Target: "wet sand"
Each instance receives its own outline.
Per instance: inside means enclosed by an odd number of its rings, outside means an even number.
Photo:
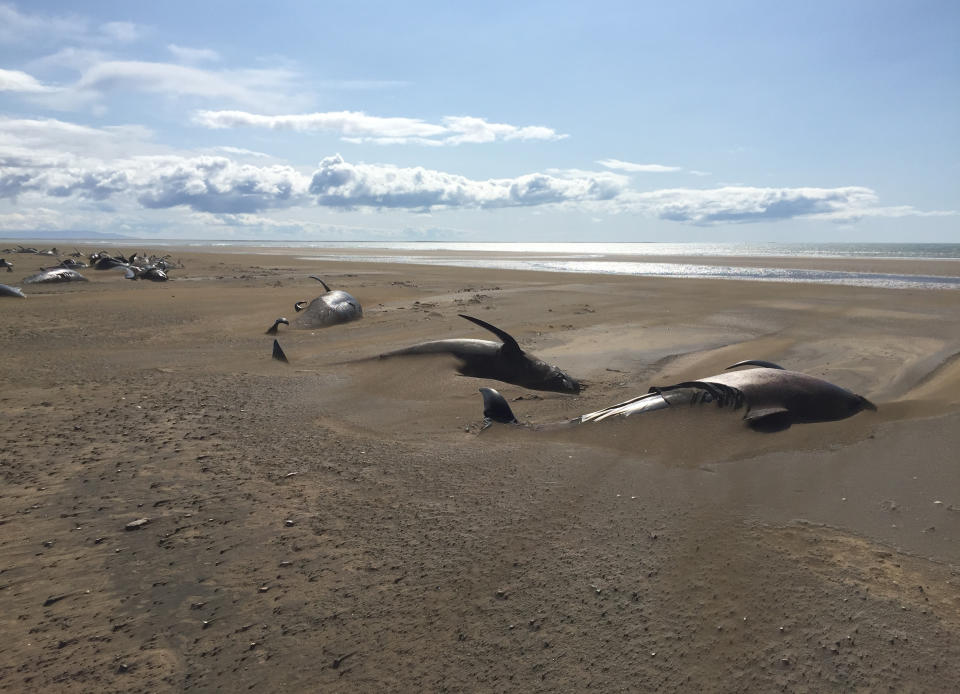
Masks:
[[[27,300],[2,299],[0,550],[0,689],[7,691],[648,691],[947,691],[960,670],[960,293],[742,281],[638,278],[351,262],[323,264],[302,260],[303,252],[233,253],[173,251],[187,265],[167,283],[128,282],[120,272],[83,271],[89,284],[26,285]],[[496,426],[481,432],[480,385],[500,389],[524,422],[561,421],[666,384],[705,376],[748,358],[769,360],[828,379],[876,401],[880,411],[765,436],[746,429],[737,413],[709,409],[657,412],[628,420],[553,432]],[[547,393],[459,376],[443,357],[356,361],[429,338],[491,337],[456,314],[473,314],[512,333],[523,347],[589,384],[578,397]],[[316,331],[279,330],[288,366],[272,360],[268,326],[322,289],[308,274],[318,274],[364,303],[363,321]],[[886,272],[950,274],[930,261],[868,261]],[[18,254],[15,273],[0,273],[0,281],[15,285],[44,259]],[[866,267],[830,259],[832,270]]]

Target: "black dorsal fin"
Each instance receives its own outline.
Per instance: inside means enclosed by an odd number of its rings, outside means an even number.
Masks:
[[[776,364],[768,361],[760,360],[743,360],[725,368],[725,370],[732,369],[743,366],[754,366],[773,369],[784,370],[782,366]]]
[[[327,284],[324,281],[324,280],[319,277],[312,275],[309,277],[319,282],[321,283],[321,284],[327,292],[331,291]]]
[[[504,331],[480,319],[463,314],[457,314],[462,318],[466,319],[491,332],[501,339],[503,346],[507,353],[522,354],[523,352],[516,340],[510,335]]]
[[[504,423],[517,423],[517,420],[509,405],[503,396],[496,390],[489,388],[480,388],[479,390],[482,395],[484,408],[483,413],[485,419],[495,422]]]
[[[288,360],[282,349],[279,344],[279,342],[275,339],[273,343],[273,351],[272,355],[273,359],[286,363],[288,363]]]

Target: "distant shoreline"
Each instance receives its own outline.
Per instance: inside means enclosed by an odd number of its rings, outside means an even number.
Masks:
[[[389,241],[341,241],[260,239],[151,239],[127,237],[7,237],[0,235],[0,245],[7,247],[15,246],[63,244],[80,245],[181,248],[194,250],[213,249],[230,252],[232,248],[247,251],[258,249],[294,250],[323,249],[390,250],[442,251],[517,254],[541,253],[601,256],[681,256],[686,257],[847,258],[960,260],[960,243],[844,242],[810,243],[784,242],[671,242],[641,241],[619,242],[497,242]]]

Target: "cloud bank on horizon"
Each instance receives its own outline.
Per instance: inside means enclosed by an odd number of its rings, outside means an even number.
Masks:
[[[0,3],[0,204],[0,230],[87,228],[169,236],[223,236],[225,228],[247,235],[351,233],[416,238],[447,223],[456,239],[516,238],[522,226],[537,240],[559,240],[557,218],[579,219],[596,239],[598,219],[616,240],[683,239],[685,228],[725,230],[717,236],[729,240],[749,223],[773,238],[797,238],[799,224],[819,223],[822,237],[887,218],[926,220],[935,235],[949,231],[957,200],[933,208],[898,199],[891,203],[874,186],[856,179],[837,184],[830,162],[804,166],[802,178],[824,177],[825,185],[789,185],[743,181],[750,175],[765,180],[780,163],[759,157],[752,168],[728,154],[752,147],[719,143],[705,163],[688,149],[671,156],[669,141],[682,135],[664,130],[648,137],[638,125],[595,109],[593,115],[569,117],[563,103],[513,105],[511,98],[473,103],[481,115],[465,113],[470,98],[460,95],[446,106],[442,88],[425,97],[414,65],[371,79],[320,77],[303,68],[305,57],[263,47],[266,58],[243,65],[232,61],[221,34],[212,45],[199,45],[149,22]],[[529,114],[516,118],[490,118],[500,112]],[[715,177],[739,179],[737,184],[709,183]],[[869,181],[876,172],[865,168],[861,175]],[[318,111],[317,101],[338,105]],[[420,96],[398,98],[414,89]]]

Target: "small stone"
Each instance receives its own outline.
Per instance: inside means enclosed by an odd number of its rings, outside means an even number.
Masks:
[[[265,593],[271,588],[267,585],[263,585],[258,588],[258,592],[261,593]]]
[[[291,519],[288,519],[284,521],[285,526],[287,527],[291,527],[295,525],[295,521]]]
[[[129,666],[123,663],[121,663],[117,668],[116,672],[119,673],[124,673],[128,672],[129,668]]]
[[[137,530],[144,526],[150,522],[149,518],[144,517],[127,523],[125,526],[125,531],[130,531]]]
[[[195,602],[190,605],[190,609],[196,610],[200,609],[205,606],[206,602]]]
[[[282,568],[288,567],[292,565],[292,561],[285,561],[287,560],[279,562],[281,563],[278,565]]]

